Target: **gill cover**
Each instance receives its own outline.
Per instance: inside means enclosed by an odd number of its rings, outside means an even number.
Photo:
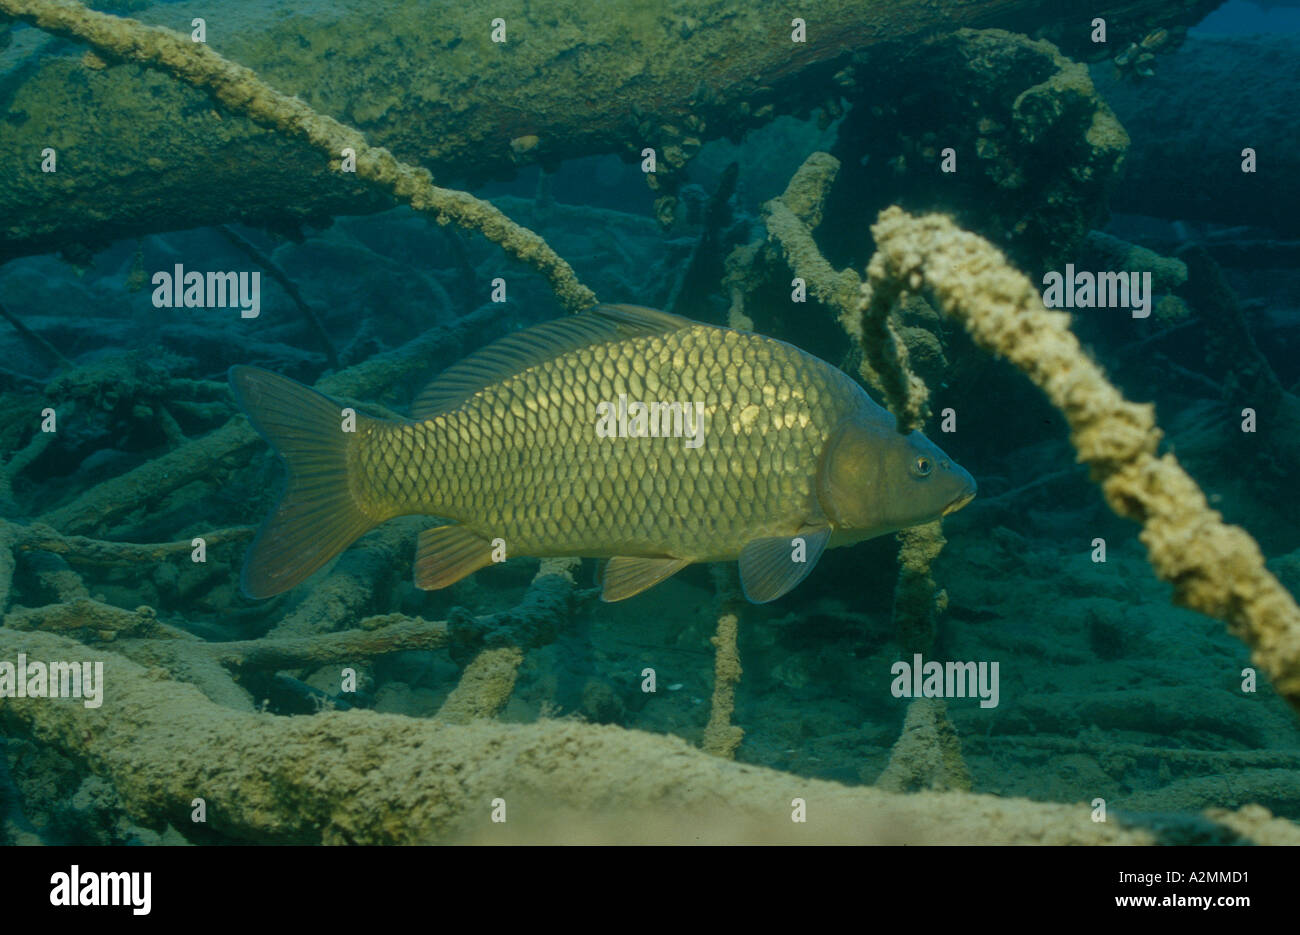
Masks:
[[[823,454],[819,472],[819,497],[822,509],[838,528],[866,531],[880,524],[882,506],[876,502],[880,486],[880,464],[883,438],[869,426],[856,421],[845,421],[833,434]]]

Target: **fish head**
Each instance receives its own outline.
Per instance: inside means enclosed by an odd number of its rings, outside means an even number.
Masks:
[[[915,430],[906,436],[897,432],[891,417],[888,423],[854,420],[844,423],[833,435],[823,455],[819,481],[819,496],[823,508],[834,525],[854,541],[929,522],[962,508],[974,498],[977,487],[972,476],[925,436]]]

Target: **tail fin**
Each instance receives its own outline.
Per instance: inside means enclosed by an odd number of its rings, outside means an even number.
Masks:
[[[282,458],[288,470],[288,482],[276,509],[264,522],[246,556],[241,576],[241,589],[247,597],[264,598],[284,592],[306,579],[375,524],[356,505],[350,490],[347,453],[356,436],[342,431],[341,406],[298,382],[251,366],[234,366],[228,373],[234,397],[252,424]]]

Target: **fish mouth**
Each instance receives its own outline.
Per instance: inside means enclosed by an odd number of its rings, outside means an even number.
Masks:
[[[976,492],[972,489],[968,489],[959,495],[945,507],[941,515],[946,516],[961,509],[975,498]]]

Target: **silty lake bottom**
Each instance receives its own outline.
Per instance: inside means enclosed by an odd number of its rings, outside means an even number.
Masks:
[[[431,843],[435,842],[1300,843],[1300,613],[1300,510],[1294,492],[1300,455],[1300,156],[1296,154],[1300,11],[1281,3],[1124,3],[1101,24],[1028,1],[940,16],[923,3],[813,3],[801,14],[765,2],[654,13],[635,3],[471,6],[433,18],[411,0],[368,5],[106,3],[44,19],[40,0],[0,0],[0,227],[0,732],[0,837],[9,844]],[[888,464],[878,447],[837,473],[805,371],[724,348],[653,356],[644,330],[625,353],[589,354],[609,333],[545,342],[518,333],[590,310],[598,302],[646,307],[791,344],[916,427],[938,448]],[[606,564],[616,547],[539,559],[489,527],[543,515],[553,542],[599,526],[673,539],[655,558],[682,556],[698,540],[793,505],[802,527],[772,526],[789,544],[797,583],[774,598],[702,546],[677,567]],[[359,438],[381,421],[456,410],[487,384],[515,386],[438,450],[495,454],[442,471],[437,505],[475,503],[478,538],[454,555],[434,516],[366,513],[368,483],[419,485],[432,443],[407,436],[360,471]],[[847,490],[924,483],[934,470],[967,470],[978,487],[906,520],[895,496],[872,501],[882,527],[918,524],[849,544]],[[598,405],[624,396],[715,415],[701,436],[597,437]],[[281,517],[300,537],[263,540],[285,589],[241,573],[259,527],[281,500],[287,470],[238,404],[267,436],[305,453]],[[318,390],[281,405],[269,378],[255,407],[231,391],[230,367],[254,367]],[[494,341],[514,335],[514,348],[458,370],[429,396],[429,381]],[[316,404],[354,438],[307,431]],[[558,357],[566,363],[543,389],[519,375]],[[1100,390],[1102,373],[1128,402],[1153,405],[1154,421]],[[627,465],[593,478],[595,451]],[[629,597],[602,602],[617,574]]]

